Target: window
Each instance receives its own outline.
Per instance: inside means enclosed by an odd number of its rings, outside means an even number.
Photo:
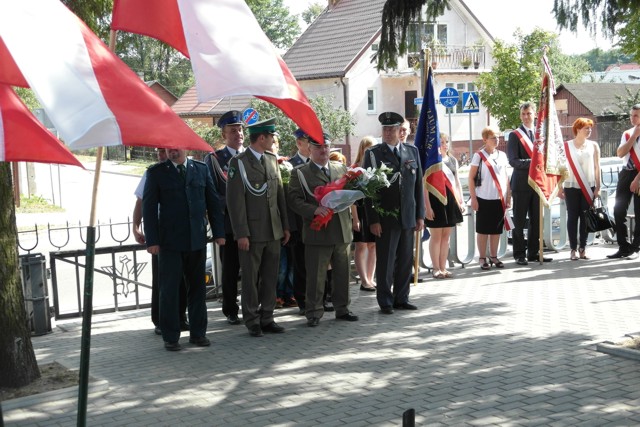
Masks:
[[[371,50],[375,52],[376,51],[378,51],[379,44],[377,43],[373,43],[371,46]]]
[[[409,23],[408,32],[408,52],[418,52],[422,49],[434,44],[434,41],[437,41],[437,45],[446,46],[448,42],[447,33],[447,24],[440,24],[419,22]]]
[[[445,113],[459,114],[463,113],[463,92],[471,92],[476,91],[475,83],[471,82],[466,83],[446,83],[444,87],[449,87],[456,88],[459,93],[459,99],[457,105],[453,108],[447,108]]]
[[[367,94],[367,113],[376,113],[377,108],[376,101],[376,93],[375,89],[368,89]]]

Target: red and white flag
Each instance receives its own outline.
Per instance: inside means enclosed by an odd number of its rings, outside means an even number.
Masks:
[[[128,145],[190,149],[211,151],[210,146],[194,133],[131,69],[112,53],[88,27],[58,0],[22,0],[16,2],[0,1],[0,36],[5,46],[0,45],[0,82],[11,85],[31,87],[65,143],[74,150],[99,146]]]
[[[0,161],[20,161],[67,164],[83,167],[73,154],[30,112],[10,86],[0,83]]]
[[[321,124],[302,89],[259,25],[252,12],[244,1],[236,0],[115,0],[111,28],[151,36],[170,45],[191,59],[199,101],[204,102],[223,97],[246,95],[254,96],[275,105],[316,141],[324,141]]]
[[[554,100],[555,86],[552,73],[545,54],[543,57],[544,71],[539,109],[538,110],[535,138],[533,147],[528,182],[540,197],[544,205],[548,206],[552,199],[556,196],[559,186],[567,175],[567,162],[563,139]]]

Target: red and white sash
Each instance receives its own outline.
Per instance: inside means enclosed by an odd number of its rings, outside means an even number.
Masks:
[[[518,127],[515,131],[523,147],[527,153],[529,157],[529,158],[533,158],[533,142],[532,142],[527,134],[519,128]]]
[[[636,170],[640,171],[640,147],[638,143],[638,141],[636,141],[633,145],[629,152],[630,157],[633,162],[635,166]],[[626,141],[627,140],[628,141],[631,135],[628,131],[624,133]]]
[[[567,159],[573,173],[573,174],[577,181],[588,204],[592,205],[594,199],[594,195],[592,190],[587,181],[585,174],[580,165],[577,161],[578,157],[578,154],[574,144],[569,141],[564,141],[565,148],[565,152],[567,155]],[[587,141],[584,142],[587,144]]]
[[[477,151],[482,161],[489,171],[496,187],[497,188],[504,213],[504,226],[506,230],[511,230],[514,228],[514,224],[512,220],[510,215],[507,214],[507,207],[503,192],[496,172],[492,164],[488,160],[488,154],[483,150]],[[483,165],[479,165],[480,168]]]
[[[462,204],[462,198],[457,190],[456,179],[454,174],[450,167],[443,160],[442,164],[443,166],[442,170],[446,178],[445,184],[453,194],[459,206]]]

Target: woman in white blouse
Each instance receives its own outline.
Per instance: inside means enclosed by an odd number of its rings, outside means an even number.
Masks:
[[[471,207],[476,213],[476,223],[477,243],[481,270],[489,270],[493,264],[498,268],[503,268],[504,264],[497,258],[499,240],[504,228],[505,214],[510,205],[511,193],[507,171],[509,164],[505,153],[497,149],[499,138],[499,131],[490,127],[485,127],[482,131],[483,147],[480,151],[475,153],[471,162],[468,182],[471,200]],[[477,186],[475,182],[477,174],[480,174],[481,182]],[[487,241],[489,242],[489,258],[486,253]]]
[[[588,139],[592,132],[593,121],[586,118],[579,118],[574,121],[572,128],[575,139],[565,142],[565,151],[569,172],[569,177],[563,184],[558,196],[565,199],[567,210],[567,229],[569,237],[571,251],[570,260],[588,259],[585,249],[588,235],[583,213],[593,202],[594,198],[599,196],[600,188],[600,150],[597,142]],[[579,224],[579,237],[578,234],[578,222]]]

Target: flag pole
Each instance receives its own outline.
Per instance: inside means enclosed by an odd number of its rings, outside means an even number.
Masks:
[[[91,207],[89,224],[87,228],[87,235],[85,267],[84,297],[82,330],[78,398],[77,426],[82,427],[86,426],[86,422],[88,394],[88,387],[90,359],[91,334],[93,303],[93,288],[95,253],[95,244],[97,208],[97,198],[104,150],[102,146],[97,147]],[[109,49],[115,53],[116,37],[116,32],[111,29],[109,44]]]
[[[540,200],[539,205],[539,263],[543,265],[544,245],[543,226],[544,220],[543,222],[544,207]]]

